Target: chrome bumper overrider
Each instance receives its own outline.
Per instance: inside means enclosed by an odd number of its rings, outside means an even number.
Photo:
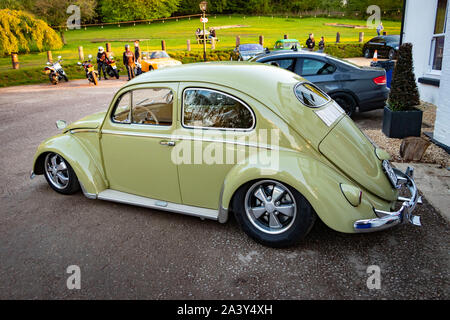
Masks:
[[[397,176],[399,185],[398,188],[404,185],[409,189],[410,194],[410,198],[403,197],[399,197],[397,201],[403,201],[401,208],[395,212],[382,211],[374,208],[374,211],[378,218],[361,220],[357,220],[354,224],[354,230],[359,233],[376,231],[386,229],[403,222],[408,222],[421,227],[420,216],[411,215],[416,205],[422,203],[421,197],[419,196],[417,188],[413,179],[413,168],[408,167],[405,173],[404,173],[399,170],[394,168],[394,171]]]

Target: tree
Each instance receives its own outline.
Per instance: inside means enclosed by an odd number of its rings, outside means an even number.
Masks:
[[[388,102],[390,108],[394,111],[405,111],[411,109],[411,107],[419,105],[420,101],[419,94],[413,70],[412,47],[412,43],[405,43],[400,46],[398,53],[398,59],[394,70]]]
[[[141,20],[154,19],[168,17],[174,12],[176,11],[180,0],[100,0],[100,13],[104,22],[113,22],[126,21]]]
[[[95,17],[96,13],[95,9],[97,5],[97,0],[35,0],[34,5],[32,11],[37,16],[53,26],[61,26],[65,25],[69,15],[67,12],[67,8],[71,5],[75,5],[79,6],[81,15],[81,21],[84,22],[91,21]]]

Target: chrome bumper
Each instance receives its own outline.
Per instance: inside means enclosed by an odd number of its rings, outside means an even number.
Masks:
[[[404,184],[409,190],[410,194],[410,198],[400,197],[399,196],[398,201],[403,201],[401,208],[395,212],[382,211],[374,208],[374,211],[378,218],[361,220],[354,221],[354,231],[360,233],[377,231],[389,228],[403,222],[408,222],[421,227],[420,217],[412,214],[412,213],[415,208],[416,204],[423,204],[418,192],[416,185],[413,179],[413,168],[408,167],[405,173],[404,173],[399,170],[394,168],[394,171],[397,176],[399,184],[398,189]]]

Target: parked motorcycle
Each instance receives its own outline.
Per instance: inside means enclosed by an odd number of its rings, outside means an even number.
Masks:
[[[111,77],[116,77],[116,79],[119,79],[119,71],[116,64],[115,60],[112,59],[115,57],[111,56],[110,58],[106,60],[106,70],[107,74]]]
[[[136,61],[135,64],[135,66],[134,70],[135,76],[137,76],[143,73],[142,71],[142,67],[140,62]]]
[[[68,79],[68,78],[66,74],[61,65],[62,60],[60,55],[59,57],[58,55],[58,61],[57,61],[53,63],[47,62],[47,66],[44,67],[44,69],[45,73],[49,75],[49,79],[51,83],[55,85],[58,84],[63,78],[67,83]]]
[[[84,68],[86,73],[86,77],[90,83],[91,82],[95,84],[93,85],[98,85],[98,71],[95,70],[94,67],[91,62],[92,56],[93,55],[89,55],[88,57],[89,59],[83,62],[84,63],[78,62],[78,65],[80,65]]]

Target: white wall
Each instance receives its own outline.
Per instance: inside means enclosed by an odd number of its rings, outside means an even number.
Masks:
[[[450,25],[450,13],[447,16],[447,31],[445,37],[444,49],[443,62],[443,66],[441,75],[439,91],[440,91],[437,107],[434,135],[434,139],[443,144],[450,147],[450,77],[450,31],[449,33]]]
[[[439,78],[439,76],[429,74],[429,62],[431,46],[431,42],[434,30],[434,26],[437,4],[437,0],[407,0],[407,4],[405,13],[404,32],[403,43],[409,42],[413,44],[414,73],[415,72],[416,79],[423,76],[430,77]],[[434,86],[418,83],[419,92],[422,100],[437,105],[439,94],[439,88]]]

